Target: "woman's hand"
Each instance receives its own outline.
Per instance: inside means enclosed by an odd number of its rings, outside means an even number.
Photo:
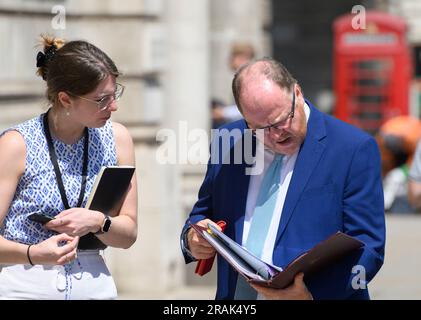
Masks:
[[[44,225],[47,229],[55,231],[59,233],[65,233],[72,236],[82,236],[87,234],[90,232],[94,233],[100,230],[101,227],[104,220],[104,215],[98,211],[94,211],[83,208],[72,208],[59,213],[55,218]]]
[[[31,260],[33,264],[48,265],[63,265],[69,263],[77,258],[77,248],[79,237],[72,237],[66,234],[60,234],[50,237],[50,238],[30,247],[29,251],[29,255]],[[64,241],[67,244],[61,245]]]

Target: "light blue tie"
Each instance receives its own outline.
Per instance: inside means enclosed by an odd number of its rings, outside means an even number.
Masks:
[[[256,256],[260,258],[262,255],[263,248],[275,208],[279,191],[280,183],[280,177],[282,166],[283,155],[277,154],[268,169],[261,184],[252,219],[246,244],[247,249]],[[242,299],[255,300],[257,296],[257,292],[250,286],[242,276],[238,276],[237,285],[234,299],[237,300]]]

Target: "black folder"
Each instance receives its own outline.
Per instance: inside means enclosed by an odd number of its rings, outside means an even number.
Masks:
[[[96,178],[92,190],[85,207],[87,209],[99,211],[109,216],[116,216],[121,208],[122,205],[129,190],[130,185],[135,169],[133,166],[109,166],[107,167],[102,167]],[[106,248],[106,245],[101,242],[93,233],[89,233],[79,239],[78,249],[87,250],[97,249],[102,250]]]

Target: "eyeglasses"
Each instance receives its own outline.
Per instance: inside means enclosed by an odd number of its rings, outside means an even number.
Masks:
[[[295,85],[293,91],[293,96],[291,110],[285,118],[271,125],[266,126],[262,127],[252,128],[247,124],[247,125],[253,132],[254,135],[256,131],[257,130],[264,130],[264,134],[269,134],[271,130],[272,129],[278,129],[284,128],[288,121],[294,117],[295,111]]]
[[[98,106],[99,111],[101,111],[105,110],[110,106],[113,101],[118,101],[121,97],[124,91],[125,87],[122,85],[118,83],[116,83],[116,88],[114,94],[110,95],[107,95],[98,100],[94,100],[73,94],[71,92],[67,92],[71,95],[90,102],[97,104]]]

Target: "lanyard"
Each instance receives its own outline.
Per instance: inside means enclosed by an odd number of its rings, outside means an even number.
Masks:
[[[53,165],[60,194],[65,208],[68,209],[70,208],[65,191],[62,178],[55,151],[49,128],[48,119],[48,114],[50,110],[48,110],[43,119],[45,137],[46,136],[50,158]],[[88,158],[88,154],[89,134],[88,130],[85,126],[84,139],[85,137],[84,144],[83,163],[81,187],[78,202],[76,207],[80,207],[82,203],[84,196],[86,185],[87,174]]]

